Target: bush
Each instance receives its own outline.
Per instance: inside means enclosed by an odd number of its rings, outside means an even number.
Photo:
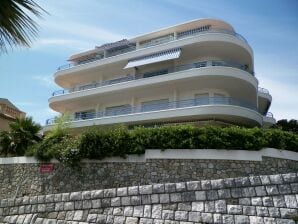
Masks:
[[[68,165],[75,166],[82,158],[93,159],[103,159],[107,157],[116,156],[124,157],[128,154],[144,154],[146,149],[159,149],[163,150],[168,149],[228,149],[259,150],[265,147],[270,147],[280,149],[284,149],[298,152],[298,135],[291,132],[287,132],[277,129],[244,128],[235,126],[226,127],[222,128],[209,126],[200,128],[188,125],[181,125],[177,126],[165,126],[157,128],[151,128],[137,127],[131,131],[122,126],[106,130],[96,129],[86,131],[76,138],[66,134],[53,135],[46,139],[36,147],[34,152],[37,158],[41,160],[47,160],[55,158]]]

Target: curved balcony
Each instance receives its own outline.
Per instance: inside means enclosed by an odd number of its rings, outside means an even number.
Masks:
[[[141,49],[142,49],[159,45],[171,42],[177,40],[185,39],[188,38],[200,35],[204,35],[210,33],[214,33],[225,34],[233,36],[237,38],[247,44],[247,42],[245,38],[239,34],[230,30],[224,29],[211,29],[213,28],[205,30],[197,31],[192,30],[186,31],[176,37],[172,37],[164,40],[160,42],[155,42],[151,44],[147,44],[146,46],[142,46]],[[124,54],[130,52],[138,50],[136,47],[131,47],[131,46],[126,49],[122,49],[112,53],[114,54],[109,54],[102,57],[97,57],[89,58],[86,60],[81,61],[78,63],[71,63],[60,66],[57,69],[57,71],[61,71],[69,69],[76,66],[89,63],[107,58],[108,58]]]
[[[185,100],[169,102],[165,103],[159,103],[148,105],[129,106],[124,108],[106,111],[91,112],[77,113],[76,117],[70,120],[70,122],[82,121],[87,120],[95,120],[114,117],[113,118],[121,117],[127,115],[139,115],[146,114],[154,112],[171,111],[179,110],[184,109],[201,108],[213,106],[231,106],[246,111],[250,111],[255,117],[262,116],[257,112],[257,108],[253,105],[247,102],[237,99],[229,97],[205,97],[203,98],[189,99]],[[214,118],[214,115],[212,113],[220,113],[216,108],[213,112],[208,108],[206,113],[205,111],[201,114],[205,117],[209,117]],[[53,125],[55,122],[55,117],[50,119],[46,120],[46,125]],[[234,116],[243,117],[245,118],[246,116],[244,112],[235,112]],[[222,118],[224,121],[226,116],[232,116],[233,111],[228,111]],[[179,119],[180,116],[184,117],[188,115],[185,112],[180,115],[177,115],[174,119]],[[255,123],[260,123],[257,117],[251,120],[255,120]],[[199,114],[196,112],[192,115],[195,117]],[[148,120],[155,119],[151,115]]]
[[[143,74],[131,75],[114,79],[108,80],[101,82],[86,84],[86,85],[75,88],[68,90],[66,89],[54,91],[51,96],[56,96],[66,94],[73,92],[81,91],[100,87],[105,86],[107,86],[115,84],[120,83],[146,78],[163,75],[176,72],[183,71],[195,68],[208,67],[216,66],[231,67],[240,69],[245,71],[251,74],[251,75],[255,75],[253,71],[249,71],[245,65],[243,65],[236,63],[227,61],[219,60],[214,60],[210,61],[201,61],[193,63],[178,66],[165,68],[162,69],[157,71],[149,72]]]
[[[263,127],[269,127],[275,124],[276,122],[276,120],[271,112],[267,112],[265,116],[263,116]]]

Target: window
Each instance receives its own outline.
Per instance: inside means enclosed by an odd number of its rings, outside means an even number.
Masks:
[[[142,102],[141,106],[141,110],[142,112],[151,111],[155,111],[169,109],[169,99],[159,99],[161,100],[156,100],[144,102]]]

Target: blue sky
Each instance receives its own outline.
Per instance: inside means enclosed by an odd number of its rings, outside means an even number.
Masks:
[[[298,119],[298,0],[292,0],[198,0],[108,0],[50,0],[37,0],[39,4],[50,13],[41,20],[37,20],[40,26],[39,36],[34,42],[31,48],[16,49],[0,56],[0,97],[7,98],[36,121],[43,125],[46,119],[56,114],[48,108],[48,100],[53,90],[61,89],[53,83],[53,75],[57,67],[66,63],[67,58],[72,54],[89,49],[101,44],[135,36],[158,29],[198,18],[214,18],[221,19],[231,24],[235,30],[246,38],[254,51],[256,77],[260,80],[260,86],[268,89],[273,97],[271,111],[277,119]]]

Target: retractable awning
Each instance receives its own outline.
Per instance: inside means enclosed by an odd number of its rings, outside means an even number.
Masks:
[[[124,69],[136,67],[144,65],[149,64],[155,63],[168,60],[179,58],[181,53],[181,49],[180,48],[176,48],[174,49],[168,50],[145,56],[130,60],[129,60],[128,64],[124,67]]]

